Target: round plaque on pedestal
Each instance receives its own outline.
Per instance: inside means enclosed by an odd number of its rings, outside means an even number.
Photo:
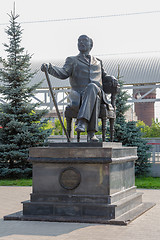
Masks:
[[[68,190],[72,190],[78,187],[80,183],[81,179],[81,177],[80,173],[77,169],[72,167],[67,167],[69,168],[65,168],[60,174],[59,180],[60,184],[63,188]]]

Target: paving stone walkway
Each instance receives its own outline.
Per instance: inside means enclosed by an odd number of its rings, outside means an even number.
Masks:
[[[155,202],[156,206],[151,209],[141,216],[132,222],[127,226],[122,226],[94,224],[70,223],[43,222],[14,221],[4,221],[3,216],[22,210],[22,206],[21,201],[28,200],[31,192],[31,187],[0,187],[0,240],[67,240],[160,240],[160,190],[136,190],[139,192],[144,192],[143,201],[151,202]]]

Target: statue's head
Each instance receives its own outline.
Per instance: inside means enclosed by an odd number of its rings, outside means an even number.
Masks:
[[[85,53],[88,54],[91,50],[93,46],[93,40],[86,35],[81,35],[78,39],[78,48],[81,53]]]

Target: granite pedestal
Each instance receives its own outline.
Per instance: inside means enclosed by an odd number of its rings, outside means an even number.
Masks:
[[[119,143],[56,143],[46,147],[30,148],[29,160],[33,165],[33,189],[30,201],[23,202],[23,213],[15,215],[6,216],[4,220],[11,220],[14,218],[18,220],[60,221],[64,221],[97,223],[126,224],[153,206],[153,203],[142,203],[142,194],[136,192],[134,171],[135,161],[137,158],[137,149],[134,147],[124,147]]]

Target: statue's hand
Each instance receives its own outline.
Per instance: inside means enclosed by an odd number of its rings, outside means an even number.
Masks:
[[[43,72],[48,71],[48,65],[44,63],[43,65],[42,63],[41,70]]]

